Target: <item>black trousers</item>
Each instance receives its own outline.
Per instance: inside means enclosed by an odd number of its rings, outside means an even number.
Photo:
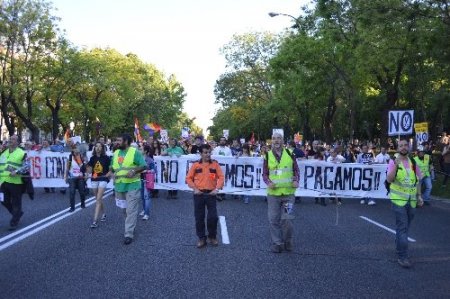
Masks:
[[[206,220],[206,224],[209,238],[216,238],[217,232],[217,225],[218,219],[216,201],[216,195],[212,196],[206,193],[201,194],[194,194],[194,207],[196,226],[196,233],[199,239],[206,239],[205,223],[205,219],[206,209],[207,207],[208,212]]]
[[[85,188],[85,180],[82,178],[69,178],[68,182],[69,186],[69,191],[70,207],[74,209],[75,207],[75,201],[76,189],[78,189],[80,197],[81,205],[84,206],[85,204],[85,199],[86,195]]]
[[[23,188],[24,188],[23,184],[13,184],[5,182],[1,185],[1,192],[4,193],[4,200],[2,203],[11,214],[12,218],[10,222],[11,226],[17,225],[22,215],[22,200]]]

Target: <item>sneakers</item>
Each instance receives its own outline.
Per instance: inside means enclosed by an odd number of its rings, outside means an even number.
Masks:
[[[280,253],[282,252],[282,248],[281,245],[272,245],[270,249],[272,251],[270,252],[276,253]]]
[[[74,206],[73,208],[72,206],[69,210],[70,213],[74,212],[75,210]]]
[[[130,237],[125,237],[124,241],[124,245],[128,245],[132,243],[133,239]]]
[[[376,202],[374,200],[370,200],[368,203],[369,207],[370,206],[376,205]]]
[[[84,202],[83,203],[82,202],[80,206],[81,208],[82,209],[86,208],[86,207]]]
[[[400,259],[400,257],[397,261],[400,266],[404,268],[411,268],[412,266],[411,262],[406,258],[404,259]]]
[[[103,215],[100,220],[101,222],[105,222],[106,220],[106,214],[103,214]]]
[[[199,239],[196,245],[196,247],[200,249],[201,248],[205,247],[206,245],[206,240],[204,239]]]
[[[215,247],[219,245],[219,243],[217,239],[218,238],[208,238],[208,242],[210,245]]]
[[[148,220],[149,219],[149,215],[144,215],[142,218],[142,220]]]
[[[139,216],[144,216],[145,213],[144,210],[140,212]]]
[[[365,200],[363,198],[360,202],[360,204],[364,205],[365,204]]]
[[[98,227],[98,225],[96,221],[95,221],[90,225],[91,226],[89,227],[93,229]]]

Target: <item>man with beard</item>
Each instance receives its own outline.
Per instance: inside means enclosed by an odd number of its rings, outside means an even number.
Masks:
[[[408,254],[408,235],[410,224],[414,217],[416,205],[423,206],[423,201],[421,194],[421,187],[419,181],[422,175],[419,167],[409,157],[409,144],[407,139],[401,139],[398,145],[398,153],[395,160],[390,159],[387,175],[387,181],[390,185],[389,197],[392,203],[392,208],[395,214],[396,220],[396,250],[398,257],[398,262],[401,267],[410,269],[411,265]]]
[[[140,174],[142,171],[146,169],[146,163],[141,153],[135,148],[130,146],[132,142],[132,137],[128,134],[124,134],[116,139],[119,147],[114,153],[110,168],[110,170],[106,176],[109,177],[114,177],[114,185],[116,198],[124,200],[125,199],[127,203],[126,208],[125,231],[124,238],[124,244],[128,245],[132,243],[134,236],[134,230],[136,226],[139,210],[141,197],[140,192],[141,187]]]
[[[212,155],[218,156],[216,155],[223,156],[232,156],[232,152],[230,148],[227,145],[227,141],[225,137],[221,137],[219,141],[219,145],[212,150]]]
[[[368,151],[369,148],[367,144],[363,144],[361,148],[361,153],[358,154],[356,161],[356,163],[364,164],[369,165],[367,164],[372,164],[374,161],[374,157],[373,153]],[[371,206],[376,205],[376,203],[374,199],[370,197],[367,197],[360,200],[360,204],[365,204],[367,198],[368,205]]]
[[[288,150],[284,149],[283,144],[283,135],[275,131],[272,137],[272,148],[265,156],[263,167],[263,179],[268,187],[267,192],[268,215],[270,226],[271,242],[272,240],[271,251],[275,253],[280,253],[283,249],[289,252],[293,250],[293,226],[291,221],[294,217],[293,208],[295,200],[295,192],[299,184],[299,170],[295,159]]]

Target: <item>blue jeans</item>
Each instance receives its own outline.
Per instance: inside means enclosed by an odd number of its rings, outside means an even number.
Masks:
[[[392,203],[392,210],[394,211],[396,219],[396,251],[400,259],[408,258],[408,235],[410,224],[414,217],[415,213],[415,208],[411,207],[409,202],[404,206],[402,207]]]
[[[424,177],[420,182],[422,187],[421,192],[422,190],[422,197],[424,201],[429,201],[430,199],[431,192],[432,188],[432,182],[431,177],[427,176],[429,177]]]
[[[143,205],[144,215],[150,216],[149,215],[151,206],[151,202],[152,194],[151,190],[146,189],[145,186],[145,182],[143,181],[141,181],[141,196]]]

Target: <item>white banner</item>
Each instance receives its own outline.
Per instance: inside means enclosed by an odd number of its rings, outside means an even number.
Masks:
[[[329,197],[327,196],[386,198],[386,190],[384,184],[386,177],[387,165],[337,164],[312,160],[298,160],[300,175],[300,185],[296,192],[296,196]],[[235,157],[213,156],[220,164],[225,177],[223,192],[238,195],[266,195],[267,187],[262,178],[263,159],[256,157]],[[196,154],[178,157],[155,157],[157,172],[155,188],[162,189],[192,190],[185,184],[185,178],[191,165],[200,158]]]
[[[312,160],[298,160],[300,175],[300,185],[296,192],[297,196],[327,197],[329,196],[387,198],[384,183],[386,176],[387,165],[337,164]],[[258,157],[234,157],[214,156],[221,166],[225,177],[224,193],[239,195],[259,195],[263,196],[267,194],[266,186],[262,178],[263,159]],[[35,187],[67,187],[63,179],[69,153],[42,152],[28,151],[28,157],[31,167],[30,172]],[[185,182],[187,173],[192,164],[199,160],[199,155],[186,155],[178,158],[174,157],[155,157],[156,166],[155,189],[184,190],[192,191]],[[111,181],[108,187],[112,187]]]
[[[413,131],[414,117],[414,110],[405,110],[403,111],[389,111],[388,135],[390,136],[407,135],[411,135]]]

